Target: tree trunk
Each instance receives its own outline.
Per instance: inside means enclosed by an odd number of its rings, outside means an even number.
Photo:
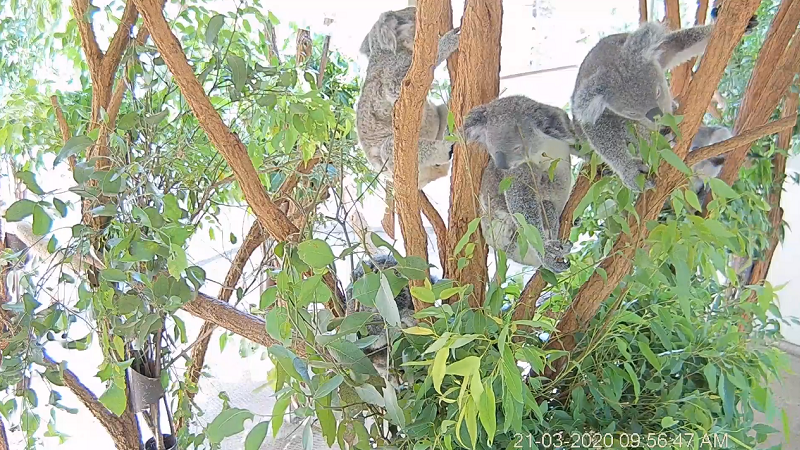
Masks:
[[[458,67],[463,68],[454,80],[450,108],[454,115],[456,126],[460,129],[465,115],[476,106],[484,104],[498,97],[499,93],[500,51],[502,24],[502,0],[471,0],[467,2],[462,22],[459,50]],[[488,161],[488,154],[477,144],[464,145],[460,143],[455,146],[452,168],[447,253],[439,258],[446,261],[446,277],[464,284],[471,284],[475,287],[469,301],[473,305],[482,305],[485,298],[485,285],[488,279],[487,266],[487,247],[479,228],[469,240],[475,244],[474,254],[466,266],[459,270],[458,263],[459,255],[453,255],[458,242],[466,233],[470,222],[480,215],[478,196],[482,175]]]

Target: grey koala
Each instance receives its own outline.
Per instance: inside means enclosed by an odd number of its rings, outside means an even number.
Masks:
[[[720,155],[702,161],[694,165],[692,169],[695,175],[690,178],[690,188],[697,194],[701,204],[708,192],[704,182],[705,179],[718,177],[722,169],[725,159],[725,155]],[[701,126],[699,129],[692,142],[690,151],[694,151],[700,148],[718,143],[733,137],[732,131],[728,128],[720,126]]]
[[[523,96],[508,96],[474,108],[464,120],[463,130],[466,140],[483,143],[491,158],[483,174],[480,192],[480,202],[483,212],[481,226],[484,236],[491,247],[504,250],[510,259],[521,264],[537,267],[542,266],[556,273],[569,269],[569,262],[564,258],[572,248],[572,242],[559,240],[560,217],[571,191],[572,177],[570,164],[571,146],[576,142],[574,130],[566,112],[559,108],[539,103]],[[538,229],[544,242],[545,255],[540,255],[531,246],[523,256],[516,240],[519,226],[514,213],[520,213],[528,223]],[[509,176],[514,178],[510,187],[502,193],[498,191],[502,180]],[[552,179],[550,177],[550,166],[557,161]]]
[[[375,312],[375,320],[365,326],[367,334],[359,337],[377,336],[376,340],[364,349],[380,374],[386,378],[388,374],[388,366],[387,357],[390,343],[387,339],[386,327],[383,321],[378,318],[379,314],[377,308],[363,305],[353,298],[353,288],[356,281],[365,275],[364,265],[368,266],[372,272],[383,271],[391,269],[397,265],[397,261],[392,254],[375,256],[359,263],[352,274],[351,282],[346,289],[344,310],[346,315],[361,311]],[[418,321],[414,318],[415,310],[409,289],[406,285],[398,294],[395,299],[400,315],[401,327],[405,328],[417,325]],[[439,279],[431,275],[430,282],[435,283]]]
[[[632,33],[622,33],[603,37],[587,55],[580,67],[571,101],[576,127],[586,137],[593,148],[630,189],[640,191],[636,179],[639,174],[648,175],[650,169],[641,159],[630,154],[627,145],[631,140],[627,125],[631,123],[638,132],[654,130],[656,117],[673,111],[673,101],[664,71],[703,53],[714,25],[698,26],[671,32],[659,23],[648,22]],[[645,188],[649,189],[655,186],[653,179],[646,179]]]
[[[384,176],[391,180],[393,172],[393,107],[399,96],[402,81],[411,65],[415,24],[416,7],[409,7],[402,10],[383,12],[361,44],[360,51],[368,57],[367,71],[356,107],[356,124],[359,140],[369,162],[375,171],[384,171]],[[418,146],[419,162],[419,188],[448,174],[454,144],[443,139],[447,131],[447,105],[436,106],[428,100],[424,106]],[[440,66],[459,46],[459,29],[454,29],[440,38],[435,66]]]

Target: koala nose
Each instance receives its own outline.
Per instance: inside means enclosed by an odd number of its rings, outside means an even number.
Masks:
[[[509,167],[507,162],[505,153],[501,152],[496,152],[493,156],[494,163],[497,168],[503,170],[507,170]]]
[[[654,107],[645,114],[646,118],[654,122],[657,116],[661,116],[663,115],[662,110],[658,107]]]

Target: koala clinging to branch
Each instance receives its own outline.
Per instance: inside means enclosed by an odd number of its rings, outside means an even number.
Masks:
[[[481,228],[488,245],[505,251],[509,259],[521,264],[537,267],[542,266],[556,273],[569,269],[569,262],[564,258],[572,248],[572,242],[559,240],[560,217],[571,191],[572,179],[570,164],[571,145],[576,142],[571,122],[566,112],[559,108],[539,103],[522,96],[508,96],[474,108],[464,120],[463,130],[466,140],[482,142],[491,158],[483,174],[480,192],[480,201],[483,212]],[[515,213],[521,214],[530,225],[538,229],[544,242],[545,255],[540,255],[531,245],[524,256],[518,244],[518,225]],[[505,177],[513,177],[510,187],[501,194],[500,185]],[[557,163],[551,180],[550,169],[553,162]]]
[[[631,190],[640,191],[636,178],[641,174],[647,176],[650,169],[640,158],[632,156],[627,147],[630,137],[626,126],[631,123],[638,132],[656,129],[656,117],[673,112],[673,101],[664,72],[703,53],[714,25],[698,26],[670,32],[660,23],[647,22],[634,32],[615,34],[602,38],[587,55],[580,67],[571,101],[576,126],[586,137],[593,148]],[[645,189],[655,186],[653,179],[645,179]]]
[[[411,64],[415,26],[415,6],[396,11],[389,11],[382,14],[362,43],[360,51],[368,57],[367,71],[356,109],[356,124],[359,140],[373,169],[384,174],[389,180],[393,176],[393,107],[399,96],[401,84]],[[424,106],[419,141],[419,188],[448,174],[454,144],[443,139],[447,131],[448,108],[444,105],[436,106],[428,100]],[[455,29],[440,37],[436,65],[440,65],[458,48],[459,30]]]

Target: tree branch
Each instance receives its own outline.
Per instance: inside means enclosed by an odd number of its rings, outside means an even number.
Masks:
[[[81,40],[81,44],[87,58],[87,62],[91,73],[100,72],[103,58],[103,53],[100,49],[93,30],[91,22],[87,16],[90,5],[90,0],[72,0],[72,5]]]
[[[648,21],[648,8],[647,4],[648,0],[639,0],[639,12],[640,18],[638,22],[643,23]]]
[[[760,51],[751,77],[746,88],[734,129],[737,135],[767,121],[786,92],[797,71],[800,60],[800,35],[796,32],[800,19],[800,0],[787,0],[782,2],[769,30],[766,41]],[[750,147],[746,145],[733,150],[727,157],[719,178],[731,185],[738,177],[740,167],[745,160]]]
[[[73,372],[64,367],[63,374],[64,383],[109,433],[117,448],[127,450],[140,449],[141,444],[138,433],[138,426],[135,422],[135,416],[128,414],[118,417],[109,411],[99,400],[79,379]],[[44,361],[49,365],[56,368],[60,366],[43,349]]]
[[[113,77],[114,72],[116,71],[120,63],[122,56],[130,41],[132,28],[138,18],[138,12],[132,0],[128,0],[126,4],[118,27],[111,41],[103,59],[103,70],[107,76]]]
[[[460,129],[465,115],[473,108],[497,98],[499,94],[500,48],[503,12],[502,0],[473,0],[466,2],[460,34],[458,65],[462,69],[453,82],[450,108],[454,116],[456,127]],[[448,259],[457,257],[454,253],[456,244],[466,233],[470,222],[480,215],[478,196],[482,175],[488,161],[488,155],[479,144],[472,143],[466,146],[461,143],[455,146],[452,167],[447,252],[439,258],[446,261],[446,277],[464,284],[471,284],[475,287],[469,301],[474,305],[482,305],[485,297],[485,285],[488,278],[486,261],[488,250],[479,227],[470,240],[475,244],[472,260],[461,270]]]
[[[657,218],[662,206],[674,189],[685,180],[685,176],[664,161],[658,169],[659,175],[655,189],[646,191],[638,200],[636,206],[637,215],[628,219],[632,232],[630,236],[622,235],[611,250],[610,255],[601,265],[608,277],[601,277],[596,271],[581,288],[558,325],[559,332],[550,343],[550,347],[561,348],[570,351],[577,345],[574,333],[583,327],[595,315],[603,301],[607,299],[625,275],[630,272],[635,251],[642,246],[649,233],[646,225]],[[759,5],[760,0],[745,0],[726,4],[712,32],[703,63],[691,81],[685,99],[677,114],[685,116],[680,125],[681,139],[673,150],[680,158],[685,158],[689,151],[690,144],[702,121],[702,117],[735,47],[739,42],[745,30],[746,25]]]
[[[708,146],[697,149],[688,154],[685,160],[686,164],[690,167],[704,160],[728,153],[733,150],[745,146],[749,147],[751,143],[763,137],[793,128],[796,122],[796,117],[784,117],[784,118],[774,121],[768,123],[737,135],[730,139]]]
[[[239,139],[225,124],[205,94],[204,90],[197,80],[189,64],[178,40],[171,31],[162,13],[159,0],[135,0],[146,26],[150,31],[158,49],[204,131],[217,149],[227,161],[238,181],[246,199],[258,219],[270,234],[280,241],[294,240],[298,239],[298,230],[285,215],[268,197],[253,166],[245,147]]]
[[[433,227],[437,242],[437,246],[439,254],[440,265],[443,273],[446,273],[447,249],[447,230],[444,222],[440,215],[424,192],[420,189],[419,193],[421,206],[423,213]]]
[[[416,26],[412,59],[411,65],[402,83],[399,96],[393,110],[394,144],[394,172],[393,177],[397,211],[407,256],[417,256],[427,260],[427,239],[420,214],[420,201],[418,185],[419,164],[418,157],[418,144],[422,118],[423,106],[433,81],[433,72],[438,46],[438,28],[437,19],[444,14],[444,0],[420,0],[416,8]],[[415,307],[419,311],[423,306],[414,299]]]

